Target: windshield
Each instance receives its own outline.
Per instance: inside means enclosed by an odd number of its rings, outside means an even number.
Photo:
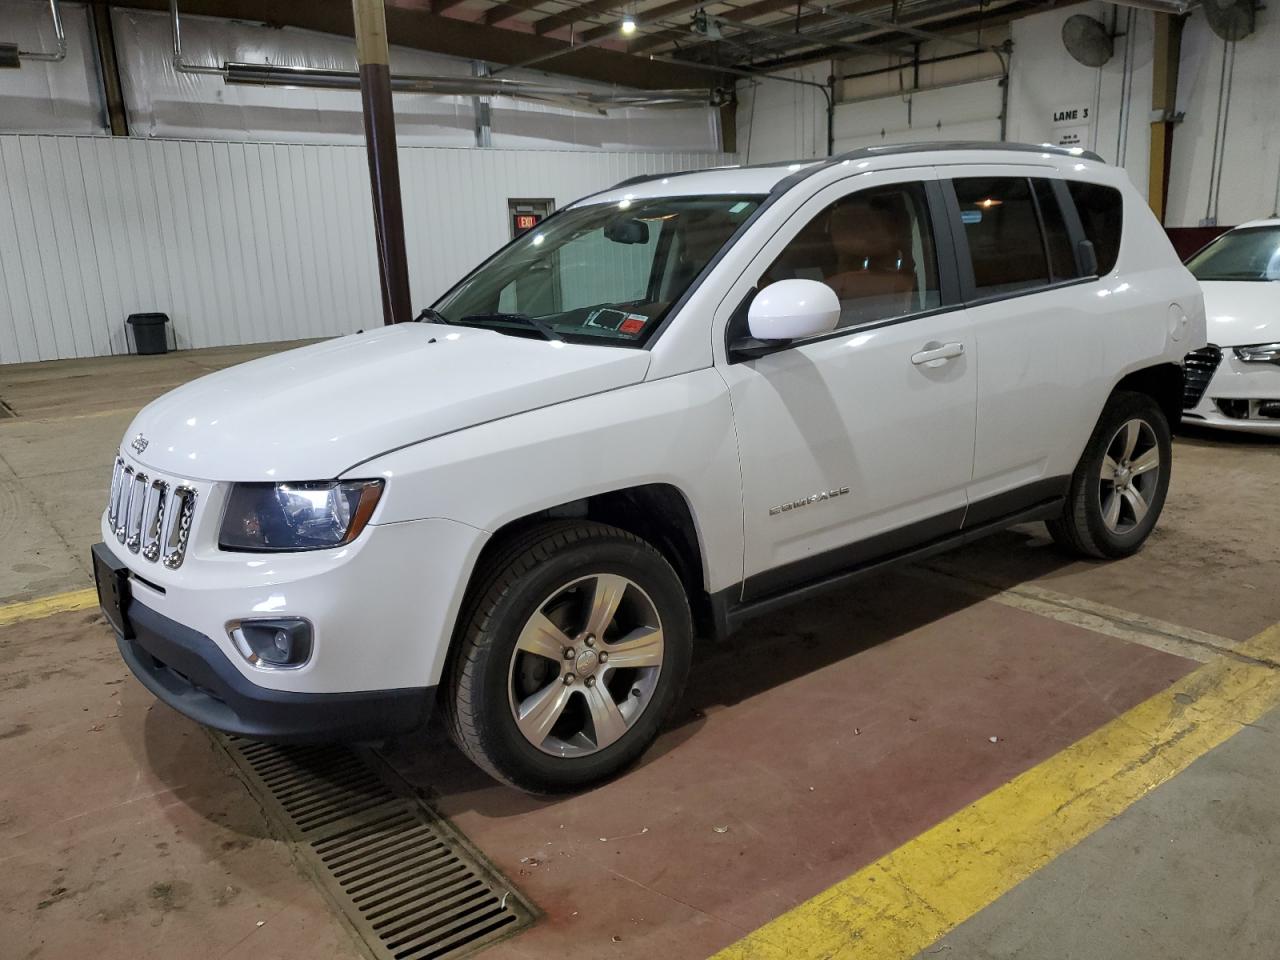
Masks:
[[[481,326],[521,336],[552,335],[575,342],[640,346],[699,273],[758,206],[762,197],[667,197],[596,204],[565,210],[524,234],[484,264],[434,306],[448,323]]]
[[[1188,260],[1187,266],[1198,280],[1272,281],[1280,280],[1280,227],[1260,227],[1228,231]]]

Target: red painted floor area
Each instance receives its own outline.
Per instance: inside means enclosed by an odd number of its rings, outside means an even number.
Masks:
[[[316,886],[295,867],[288,844],[275,840],[260,809],[201,729],[158,702],[132,678],[117,651],[111,631],[96,612],[80,611],[0,628],[0,958],[7,960],[182,960],[186,958],[358,960],[363,954]]]
[[[729,645],[702,648],[681,713],[638,768],[609,785],[578,797],[537,801],[491,783],[439,738],[419,748],[398,747],[389,757],[404,774],[433,795],[439,807],[547,914],[540,924],[486,954],[487,958],[646,956],[702,958],[836,882],[1190,672],[1197,664],[988,601],[979,601],[904,575],[883,577],[752,625]]]

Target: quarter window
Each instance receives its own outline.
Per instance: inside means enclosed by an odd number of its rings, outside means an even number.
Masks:
[[[1025,178],[959,178],[953,182],[971,258],[976,292],[981,297],[999,295],[1046,285],[1051,277],[1029,181]]]
[[[840,329],[918,313],[941,305],[935,249],[923,184],[911,183],[867,189],[843,197],[821,211],[799,231],[764,274],[761,286],[784,279],[810,279],[825,283],[837,292],[841,305]]]
[[[1092,242],[1097,256],[1099,275],[1107,275],[1114,267],[1117,259],[1122,233],[1123,211],[1122,193],[1114,188],[1087,182],[1068,180],[1067,186],[1078,213],[1086,239]]]

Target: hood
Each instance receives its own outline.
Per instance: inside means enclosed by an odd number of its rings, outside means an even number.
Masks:
[[[142,410],[130,426],[126,442],[141,433],[148,443],[139,461],[158,471],[192,479],[293,481],[334,478],[356,464],[387,451],[484,422],[642,381],[648,368],[650,353],[638,349],[562,343],[432,324],[407,323],[321,343],[254,360],[193,381],[157,399]]]
[[[1280,342],[1280,281],[1202,281],[1201,286],[1205,298],[1207,341],[1224,347]]]

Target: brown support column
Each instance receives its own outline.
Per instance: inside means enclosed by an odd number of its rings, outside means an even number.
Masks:
[[[352,0],[364,122],[371,181],[375,228],[378,249],[382,299],[385,325],[411,320],[411,307],[389,67],[389,53],[383,0]]]
[[[736,122],[737,102],[736,96],[728,103],[722,104],[719,108],[721,136],[721,150],[726,153],[737,153],[737,126]]]
[[[1163,225],[1167,206],[1175,115],[1181,34],[1185,18],[1170,14],[1154,13],[1154,50],[1148,198],[1149,205]]]
[[[93,4],[90,8],[98,61],[110,129],[113,136],[128,136],[127,114],[123,100],[122,86],[116,54],[110,7],[105,4]]]

